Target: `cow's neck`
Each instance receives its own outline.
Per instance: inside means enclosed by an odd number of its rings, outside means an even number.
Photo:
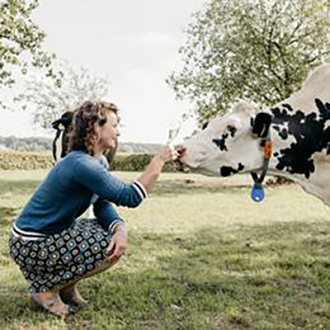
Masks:
[[[308,192],[322,199],[326,204],[330,205],[330,95],[330,65],[324,65],[315,70],[305,83],[302,89],[284,101],[269,110],[273,118],[271,126],[271,136],[275,145],[273,155],[270,162],[269,173],[288,178],[296,182],[300,185]]]
[[[330,173],[330,163],[329,156],[327,157],[327,141],[321,143],[319,138],[312,136],[307,136],[299,141],[292,135],[290,136],[285,128],[287,124],[282,125],[282,129],[278,130],[278,126],[276,122],[271,125],[271,135],[274,146],[273,154],[269,166],[269,174],[275,175],[287,178],[297,183],[307,192],[318,197],[330,206],[330,193],[328,187],[330,187],[330,176],[325,174]],[[321,145],[317,146],[318,140]]]

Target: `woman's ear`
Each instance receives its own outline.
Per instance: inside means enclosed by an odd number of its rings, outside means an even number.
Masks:
[[[251,123],[252,133],[256,135],[261,138],[263,138],[267,136],[268,134],[272,118],[273,117],[269,114],[262,112],[260,113],[258,113],[254,119],[251,119]]]
[[[101,127],[97,125],[97,127],[96,127],[93,135],[93,139],[92,137],[94,143],[98,143],[101,139]]]

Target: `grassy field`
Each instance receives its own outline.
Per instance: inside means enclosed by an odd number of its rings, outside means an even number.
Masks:
[[[89,330],[106,329],[291,329],[330,329],[330,210],[318,200],[304,193],[299,187],[292,185],[266,189],[266,200],[258,205],[250,200],[250,177],[240,177],[224,180],[193,175],[173,174],[163,174],[153,192],[140,208],[134,210],[118,209],[128,224],[130,245],[127,254],[113,269],[81,283],[79,287],[83,296],[91,302],[87,307],[74,316],[62,319],[43,312],[30,310],[28,303],[20,298],[22,293],[27,290],[27,285],[19,271],[8,255],[7,242],[12,219],[21,209],[44,175],[44,171],[15,172],[0,172],[0,329],[46,330],[51,329]],[[135,179],[139,173],[118,173],[117,175],[128,181]]]

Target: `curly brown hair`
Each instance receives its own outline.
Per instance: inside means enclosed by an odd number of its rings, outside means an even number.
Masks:
[[[107,122],[106,111],[111,111],[118,116],[118,109],[116,105],[112,103],[103,102],[99,101],[97,102],[85,101],[79,108],[74,111],[74,114],[71,131],[69,135],[69,150],[81,150],[93,156],[94,154],[92,140],[96,137],[95,126],[96,122],[99,126],[103,126]],[[110,150],[110,158],[113,157],[116,150]]]

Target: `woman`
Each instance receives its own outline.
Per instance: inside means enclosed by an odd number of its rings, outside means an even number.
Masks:
[[[166,146],[152,160],[140,177],[133,184],[126,184],[111,175],[108,170],[108,163],[102,153],[116,148],[118,135],[118,110],[114,104],[99,102],[86,102],[75,111],[70,138],[70,152],[65,158],[54,166],[25,207],[13,226],[9,244],[11,256],[19,266],[24,276],[31,286],[31,300],[57,315],[66,315],[73,310],[72,306],[84,305],[84,301],[77,290],[76,285],[80,280],[105,270],[118,261],[127,247],[127,232],[123,221],[114,209],[113,204],[130,207],[137,207],[147,195],[160,173],[165,162],[176,159],[178,152]],[[91,204],[93,204],[95,219],[76,219],[86,211]]]

